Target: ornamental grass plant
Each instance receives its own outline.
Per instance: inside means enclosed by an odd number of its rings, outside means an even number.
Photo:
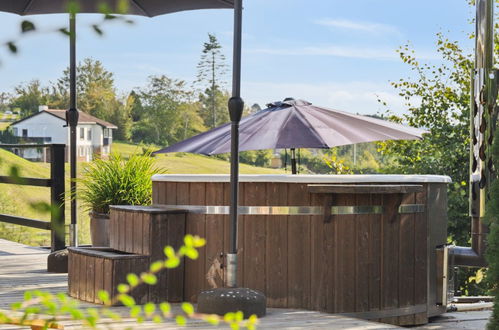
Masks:
[[[155,159],[150,156],[150,151],[143,155],[139,154],[133,154],[127,160],[118,154],[112,154],[108,160],[98,159],[90,163],[83,169],[81,178],[76,180],[80,186],[78,190],[78,198],[87,209],[94,212],[108,214],[110,205],[150,205],[152,201],[152,182],[151,177],[155,174],[164,173],[164,170],[155,166]]]

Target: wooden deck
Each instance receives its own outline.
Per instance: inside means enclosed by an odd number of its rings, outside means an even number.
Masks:
[[[38,289],[44,290],[54,293],[67,291],[67,274],[52,274],[46,272],[46,261],[48,250],[35,247],[31,247],[0,239],[0,310],[8,310],[11,303],[22,300],[24,291]],[[311,311],[269,308],[267,317],[261,319],[258,329],[382,329],[391,329],[398,328],[393,326]],[[159,325],[150,323],[136,327],[142,329],[185,329],[185,327],[179,327],[173,323],[167,323]],[[106,324],[106,328],[117,329],[133,326],[133,320],[126,320],[121,323]],[[199,321],[190,321],[189,325],[196,329],[217,329]],[[66,321],[61,323],[68,329],[76,329],[81,327],[76,322]],[[19,327],[8,325],[0,325],[0,330],[11,329],[22,329]],[[123,313],[124,307],[117,307],[115,311]],[[96,306],[84,302],[83,306]],[[225,330],[229,327],[218,327]]]

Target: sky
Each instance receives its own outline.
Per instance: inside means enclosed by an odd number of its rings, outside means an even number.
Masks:
[[[441,60],[435,50],[436,33],[441,32],[452,40],[458,40],[466,50],[473,51],[473,41],[466,36],[475,29],[470,22],[474,11],[465,0],[422,0],[416,1],[378,0],[341,1],[337,0],[244,0],[242,84],[242,96],[248,106],[257,103],[262,105],[289,97],[304,99],[317,105],[362,114],[372,114],[383,112],[385,108],[377,102],[378,97],[388,103],[396,113],[404,113],[404,103],[389,82],[412,76],[409,67],[400,60],[396,52],[397,48],[410,42],[420,60],[438,64]],[[231,65],[233,11],[225,9],[184,12],[149,18],[133,16],[134,25],[117,22],[104,25],[104,36],[100,37],[89,27],[102,19],[98,15],[79,15],[77,27],[78,35],[77,55],[78,61],[88,57],[101,61],[106,69],[114,73],[115,84],[120,94],[124,95],[132,89],[145,86],[149,76],[162,74],[191,82],[195,79],[203,44],[208,38],[207,33],[214,33],[220,41],[229,66]],[[20,39],[18,55],[9,54],[4,47],[0,48],[0,91],[11,91],[20,83],[39,78],[43,84],[56,81],[68,64],[69,48],[67,37],[50,31],[67,26],[68,15],[29,16],[40,31]],[[0,13],[0,43],[19,39],[19,23],[24,19],[14,14]],[[230,88],[230,75],[226,75],[226,88]]]

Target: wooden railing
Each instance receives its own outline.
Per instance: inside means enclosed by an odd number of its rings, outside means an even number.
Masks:
[[[29,227],[47,230],[51,230],[51,251],[61,250],[65,248],[65,214],[64,210],[65,192],[65,144],[59,144],[31,145],[9,144],[0,144],[0,148],[8,149],[15,148],[29,149],[30,148],[50,148],[50,179],[6,176],[0,176],[0,183],[7,184],[23,185],[43,187],[50,187],[51,202],[50,206],[51,218],[50,222],[11,215],[4,214],[0,214],[0,222],[4,222]]]

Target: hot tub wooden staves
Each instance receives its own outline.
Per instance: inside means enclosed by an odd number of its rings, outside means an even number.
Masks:
[[[437,304],[442,293],[437,291],[436,248],[446,242],[446,184],[451,181],[446,177],[426,176],[241,176],[239,203],[240,209],[238,240],[238,285],[264,291],[270,307],[301,308],[336,313],[401,325],[425,324],[430,316],[445,312],[445,307]],[[222,253],[229,249],[229,227],[228,210],[230,189],[227,176],[162,175],[153,177],[153,202],[157,205],[177,206],[186,210],[186,232],[207,238],[207,246],[201,250],[199,260],[185,262],[184,299],[194,302],[201,290],[210,288],[209,282],[222,285],[223,278],[217,277],[213,267],[223,262]]]

